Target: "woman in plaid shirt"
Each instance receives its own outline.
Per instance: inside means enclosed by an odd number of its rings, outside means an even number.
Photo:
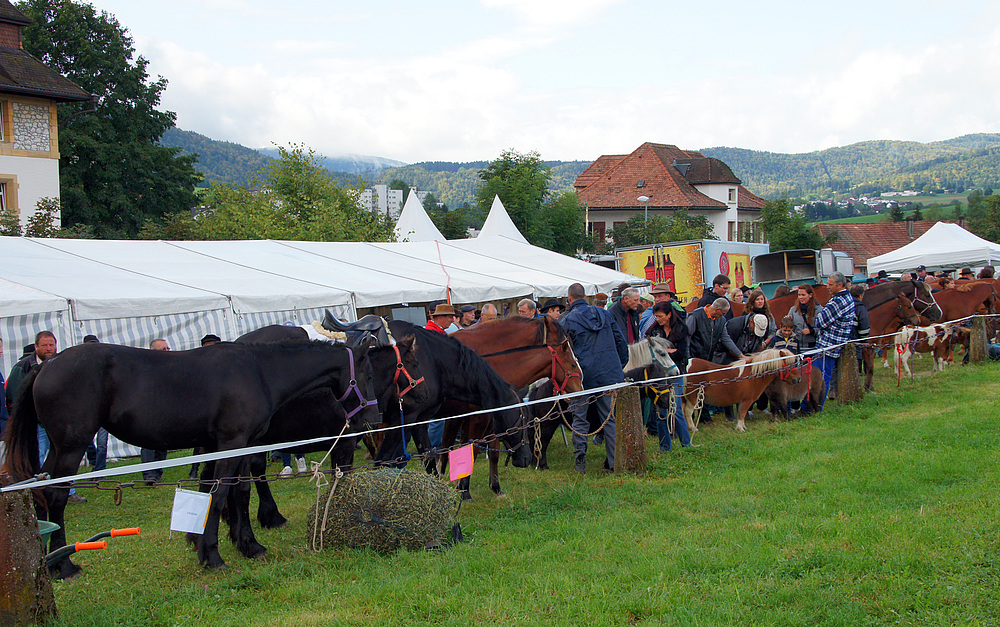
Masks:
[[[820,404],[821,409],[830,390],[831,381],[839,358],[841,349],[840,345],[850,340],[854,319],[854,299],[846,287],[846,279],[842,273],[834,272],[828,277],[827,284],[832,296],[824,308],[816,314],[813,327],[819,331],[815,349],[823,352],[817,364],[823,372],[826,392]]]

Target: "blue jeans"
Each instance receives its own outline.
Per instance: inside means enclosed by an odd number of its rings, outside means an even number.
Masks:
[[[99,428],[94,441],[87,449],[86,456],[94,471],[98,471],[106,469],[106,465],[108,442],[108,432],[103,428]]]
[[[669,381],[675,401],[675,411],[672,420],[666,415],[667,410],[656,407],[658,418],[656,422],[657,435],[659,440],[659,448],[661,452],[671,450],[671,436],[670,427],[673,426],[674,432],[679,439],[682,447],[691,447],[691,438],[687,423],[683,413],[682,399],[684,384],[682,377]]]
[[[443,435],[445,424],[445,420],[441,419],[428,424],[428,433],[430,441],[432,447],[440,449],[442,446]]]
[[[44,428],[39,425],[37,428],[37,436],[39,452],[39,464],[43,464],[47,456],[50,446],[48,435]]]
[[[829,392],[831,382],[835,373],[839,357],[832,357],[824,354],[816,363],[823,373],[824,381],[824,394],[822,399],[820,399],[820,408],[822,410]]]
[[[286,467],[291,467],[291,454],[286,452],[282,452],[281,457],[282,465]],[[304,458],[303,454],[295,454],[296,458]]]

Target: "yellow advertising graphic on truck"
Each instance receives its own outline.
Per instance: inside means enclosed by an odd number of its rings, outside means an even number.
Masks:
[[[648,246],[621,248],[616,250],[619,270],[648,280],[652,283],[668,283],[677,295],[679,301],[686,304],[701,297],[707,284],[719,273],[728,277],[732,286],[739,287],[752,284],[751,269],[751,256],[768,253],[770,245],[742,242],[723,242],[715,240],[697,240],[684,242],[665,243]]]

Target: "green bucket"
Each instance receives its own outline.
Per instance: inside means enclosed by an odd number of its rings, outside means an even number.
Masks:
[[[42,520],[38,521],[39,529],[43,545],[47,545],[52,533],[60,528],[60,525],[47,521]]]

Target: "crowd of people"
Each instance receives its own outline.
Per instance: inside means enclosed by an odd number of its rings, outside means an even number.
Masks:
[[[755,286],[732,286],[729,276],[718,274],[697,301],[697,307],[688,313],[669,283],[654,284],[646,293],[624,283],[610,294],[598,293],[589,304],[581,283],[570,285],[564,303],[552,297],[541,303],[529,298],[520,299],[513,314],[503,304],[503,314],[532,318],[548,316],[560,324],[572,340],[574,351],[584,373],[584,388],[591,389],[622,382],[630,345],[649,337],[664,338],[671,343],[671,357],[683,376],[690,358],[726,365],[768,348],[785,349],[795,354],[819,351],[815,362],[822,372],[827,393],[835,383],[834,376],[842,345],[849,340],[866,338],[870,331],[867,311],[861,299],[866,287],[892,280],[883,270],[864,284],[854,284],[839,271],[826,278],[831,297],[825,305],[818,305],[813,287],[807,284],[795,286],[796,302],[786,311],[774,311],[762,290]],[[614,470],[615,422],[609,396],[595,393],[575,399],[570,408],[573,414],[575,469],[585,473],[588,439],[578,434],[588,432],[588,405],[595,405],[605,426],[594,443],[604,442],[607,456],[604,468]],[[48,330],[39,332],[5,379],[0,372],[0,386],[6,391],[0,406],[0,435],[15,401],[18,387],[32,369],[57,354],[56,336]],[[674,437],[685,447],[691,446],[691,436],[681,412],[682,378],[671,381],[675,410],[672,416],[645,399],[642,410],[649,434],[657,437],[661,452],[671,451]],[[500,316],[500,309],[492,303],[455,307],[443,300],[430,303],[426,330],[444,334],[486,323]],[[96,471],[106,466],[108,433],[102,428],[86,455]],[[993,278],[993,267],[986,266],[976,278],[970,267],[961,269],[958,279]],[[926,281],[931,275],[922,264],[912,273],[902,273],[901,280]],[[733,408],[704,408],[700,421],[711,423],[711,412],[721,410],[728,420],[735,420]],[[165,460],[166,452],[142,448],[142,462]],[[48,438],[43,428],[38,428],[39,457],[42,462],[48,450]],[[439,447],[443,422],[431,424],[431,442]],[[144,471],[142,480],[151,483],[161,480],[162,470]],[[151,340],[149,350],[170,351],[165,338]],[[282,453],[282,474],[292,474],[290,454]],[[201,340],[202,347],[220,342],[221,338],[211,333]],[[742,315],[734,316],[733,302],[744,304]],[[773,298],[792,292],[791,288],[781,285]],[[86,498],[72,493],[70,503],[86,503]],[[301,454],[295,461],[300,473],[306,468]],[[95,335],[86,335],[84,343],[100,342]],[[191,467],[190,477],[197,477],[198,464]],[[0,337],[0,356],[4,347]]]

